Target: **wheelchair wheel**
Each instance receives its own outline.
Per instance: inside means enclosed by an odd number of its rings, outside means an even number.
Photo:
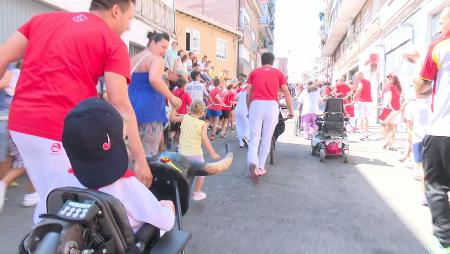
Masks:
[[[275,146],[275,142],[274,138],[271,139],[270,154],[269,152],[270,165],[274,165],[274,158]]]
[[[349,159],[349,151],[347,150],[345,150],[343,151],[344,163],[348,163]]]
[[[311,155],[313,156],[317,155],[316,154],[317,147],[312,145],[311,146]]]
[[[325,151],[322,147],[322,149],[320,149],[319,154],[320,158],[320,162],[324,162],[325,160]]]

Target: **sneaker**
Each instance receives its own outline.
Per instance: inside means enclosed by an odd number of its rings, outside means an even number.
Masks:
[[[200,192],[193,192],[192,195],[192,199],[196,201],[199,201],[204,199],[208,196],[203,192],[199,191]]]
[[[0,212],[2,211],[5,199],[6,191],[7,186],[6,185],[3,181],[0,181]]]
[[[257,174],[255,175],[262,176],[263,176],[267,174],[266,170],[264,169],[258,168],[255,173]]]
[[[19,185],[17,181],[14,181],[10,183],[8,187],[18,187]]]
[[[24,207],[29,207],[36,206],[39,202],[40,201],[39,194],[36,192],[33,193],[25,194],[23,199],[22,204]]]
[[[242,141],[244,144],[244,146],[248,148],[249,142],[247,138],[245,136],[242,140]]]
[[[436,239],[435,238],[435,242],[430,245],[429,245],[427,249],[430,254],[450,254],[450,247],[443,247],[441,243]]]

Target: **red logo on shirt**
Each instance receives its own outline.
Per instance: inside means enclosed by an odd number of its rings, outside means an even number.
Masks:
[[[106,134],[107,136],[107,142],[103,143],[103,150],[106,151],[110,150],[111,146],[110,138],[108,134]]]
[[[84,14],[80,14],[72,18],[73,21],[77,23],[83,22],[89,18]]]
[[[53,143],[51,147],[51,153],[54,154],[60,153],[62,149],[62,147],[60,143]]]

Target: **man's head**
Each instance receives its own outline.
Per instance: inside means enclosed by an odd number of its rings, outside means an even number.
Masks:
[[[206,63],[208,59],[207,55],[204,55],[202,59],[202,62]]]
[[[128,29],[130,20],[134,17],[134,8],[136,0],[92,0],[90,8],[90,12],[98,12],[99,14],[111,28],[116,34],[120,35]]]
[[[364,79],[364,73],[362,72],[357,72],[355,76],[355,77],[357,81],[362,81],[360,80]]]
[[[273,54],[269,52],[266,52],[261,55],[261,64],[264,65],[273,65],[274,63],[275,58]]]
[[[184,88],[187,82],[183,77],[181,77],[176,81],[176,85],[177,85],[179,89]]]
[[[192,80],[197,81],[199,81],[201,79],[201,75],[199,71],[195,71],[195,70],[191,72],[191,76]]]
[[[345,82],[346,78],[346,76],[344,75],[342,75],[339,80],[341,82]]]
[[[170,36],[166,33],[149,32],[147,36],[149,40],[148,45],[148,46],[152,53],[164,57],[169,45]]]
[[[215,87],[219,87],[221,83],[220,79],[216,78],[216,80],[215,78],[213,82],[214,86]]]
[[[442,10],[440,17],[441,33],[442,36],[446,36],[450,35],[450,6],[447,7]]]

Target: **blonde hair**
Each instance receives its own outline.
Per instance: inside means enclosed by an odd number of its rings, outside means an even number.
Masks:
[[[199,115],[203,114],[206,108],[206,106],[204,102],[200,100],[194,100],[190,106],[190,113],[197,115]]]

